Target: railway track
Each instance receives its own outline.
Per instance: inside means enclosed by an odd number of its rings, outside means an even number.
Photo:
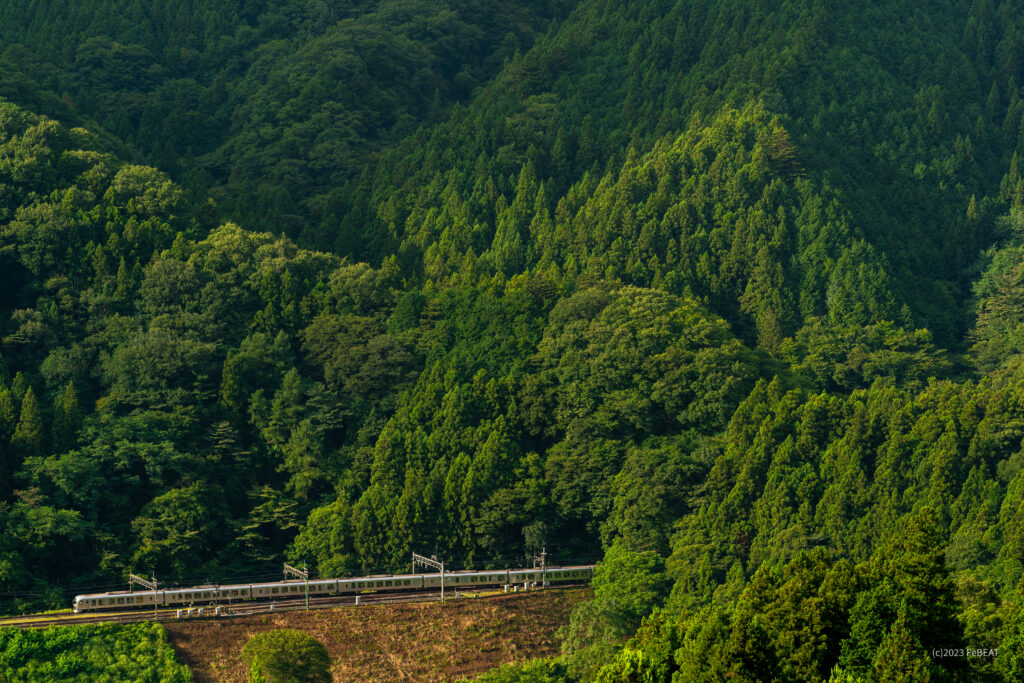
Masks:
[[[70,612],[59,614],[29,615],[0,619],[0,627],[41,628],[57,625],[82,625],[106,623],[116,624],[135,623],[149,621],[168,621],[202,619],[221,619],[249,615],[302,610],[306,607],[304,598],[266,602],[220,603],[220,614],[216,610],[217,604],[194,605],[190,608],[164,608],[156,611],[148,610],[117,612],[75,614]],[[309,609],[327,609],[345,606],[427,602],[440,600],[440,591],[410,591],[398,593],[349,595],[330,597],[310,597]],[[484,598],[505,595],[504,591],[483,590],[458,593],[446,590],[446,599]],[[578,586],[584,584],[562,584],[557,588]]]

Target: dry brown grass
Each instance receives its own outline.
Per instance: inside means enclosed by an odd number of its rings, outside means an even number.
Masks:
[[[464,599],[439,603],[346,607],[306,612],[301,611],[233,618],[218,621],[170,622],[166,624],[179,658],[190,667],[198,683],[246,681],[248,672],[240,656],[242,647],[254,634],[271,629],[292,628],[307,632],[325,644],[333,662],[334,681],[449,681],[483,672],[498,665],[557,654],[554,630],[566,623],[573,607],[589,595],[586,589],[561,589],[480,599]]]

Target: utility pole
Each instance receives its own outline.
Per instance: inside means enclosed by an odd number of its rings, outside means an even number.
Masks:
[[[441,591],[440,598],[443,603],[444,599],[445,573],[444,561],[438,561],[435,555],[430,558],[414,553],[412,555],[412,563],[414,572],[417,565],[438,569],[440,570],[441,582]]]
[[[541,555],[534,555],[534,568],[537,569],[537,563],[541,562],[541,588],[548,588],[548,549],[541,547]]]
[[[156,594],[158,584],[155,576],[151,575],[151,579],[148,580],[130,573],[129,576],[129,591],[130,593],[134,584],[138,584],[154,592],[154,617],[157,618],[159,600]]]
[[[534,570],[536,568],[539,561],[542,575],[542,587],[546,588],[548,584],[546,576],[546,548],[543,546],[540,555],[533,555]]]
[[[305,581],[305,609],[309,610],[309,601],[308,586],[309,578],[307,566],[303,566],[302,571],[285,563],[284,566],[284,576],[286,581],[289,575]]]

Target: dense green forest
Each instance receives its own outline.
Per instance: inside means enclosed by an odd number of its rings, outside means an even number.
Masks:
[[[74,592],[118,585],[129,571],[156,575],[165,584],[275,575],[282,560],[307,564],[323,577],[407,568],[410,551],[436,553],[453,567],[517,565],[545,547],[552,562],[600,561],[591,600],[564,630],[562,658],[489,673],[486,681],[998,681],[1024,678],[1024,14],[1009,0],[830,3],[806,0],[646,0],[634,2],[242,0],[210,3],[7,1],[0,10],[0,611],[67,605]]]

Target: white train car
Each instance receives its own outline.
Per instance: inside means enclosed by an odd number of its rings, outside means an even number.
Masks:
[[[351,594],[370,592],[409,591],[441,588],[440,573],[425,574],[389,575],[340,579],[296,580],[276,582],[193,587],[151,591],[117,592],[77,595],[74,600],[74,612],[129,609],[158,606],[187,606],[251,600],[272,601],[304,597],[307,591],[312,596]],[[586,581],[592,576],[593,566],[529,569],[449,572],[444,575],[445,589],[464,590],[480,587],[519,584],[535,584]]]

